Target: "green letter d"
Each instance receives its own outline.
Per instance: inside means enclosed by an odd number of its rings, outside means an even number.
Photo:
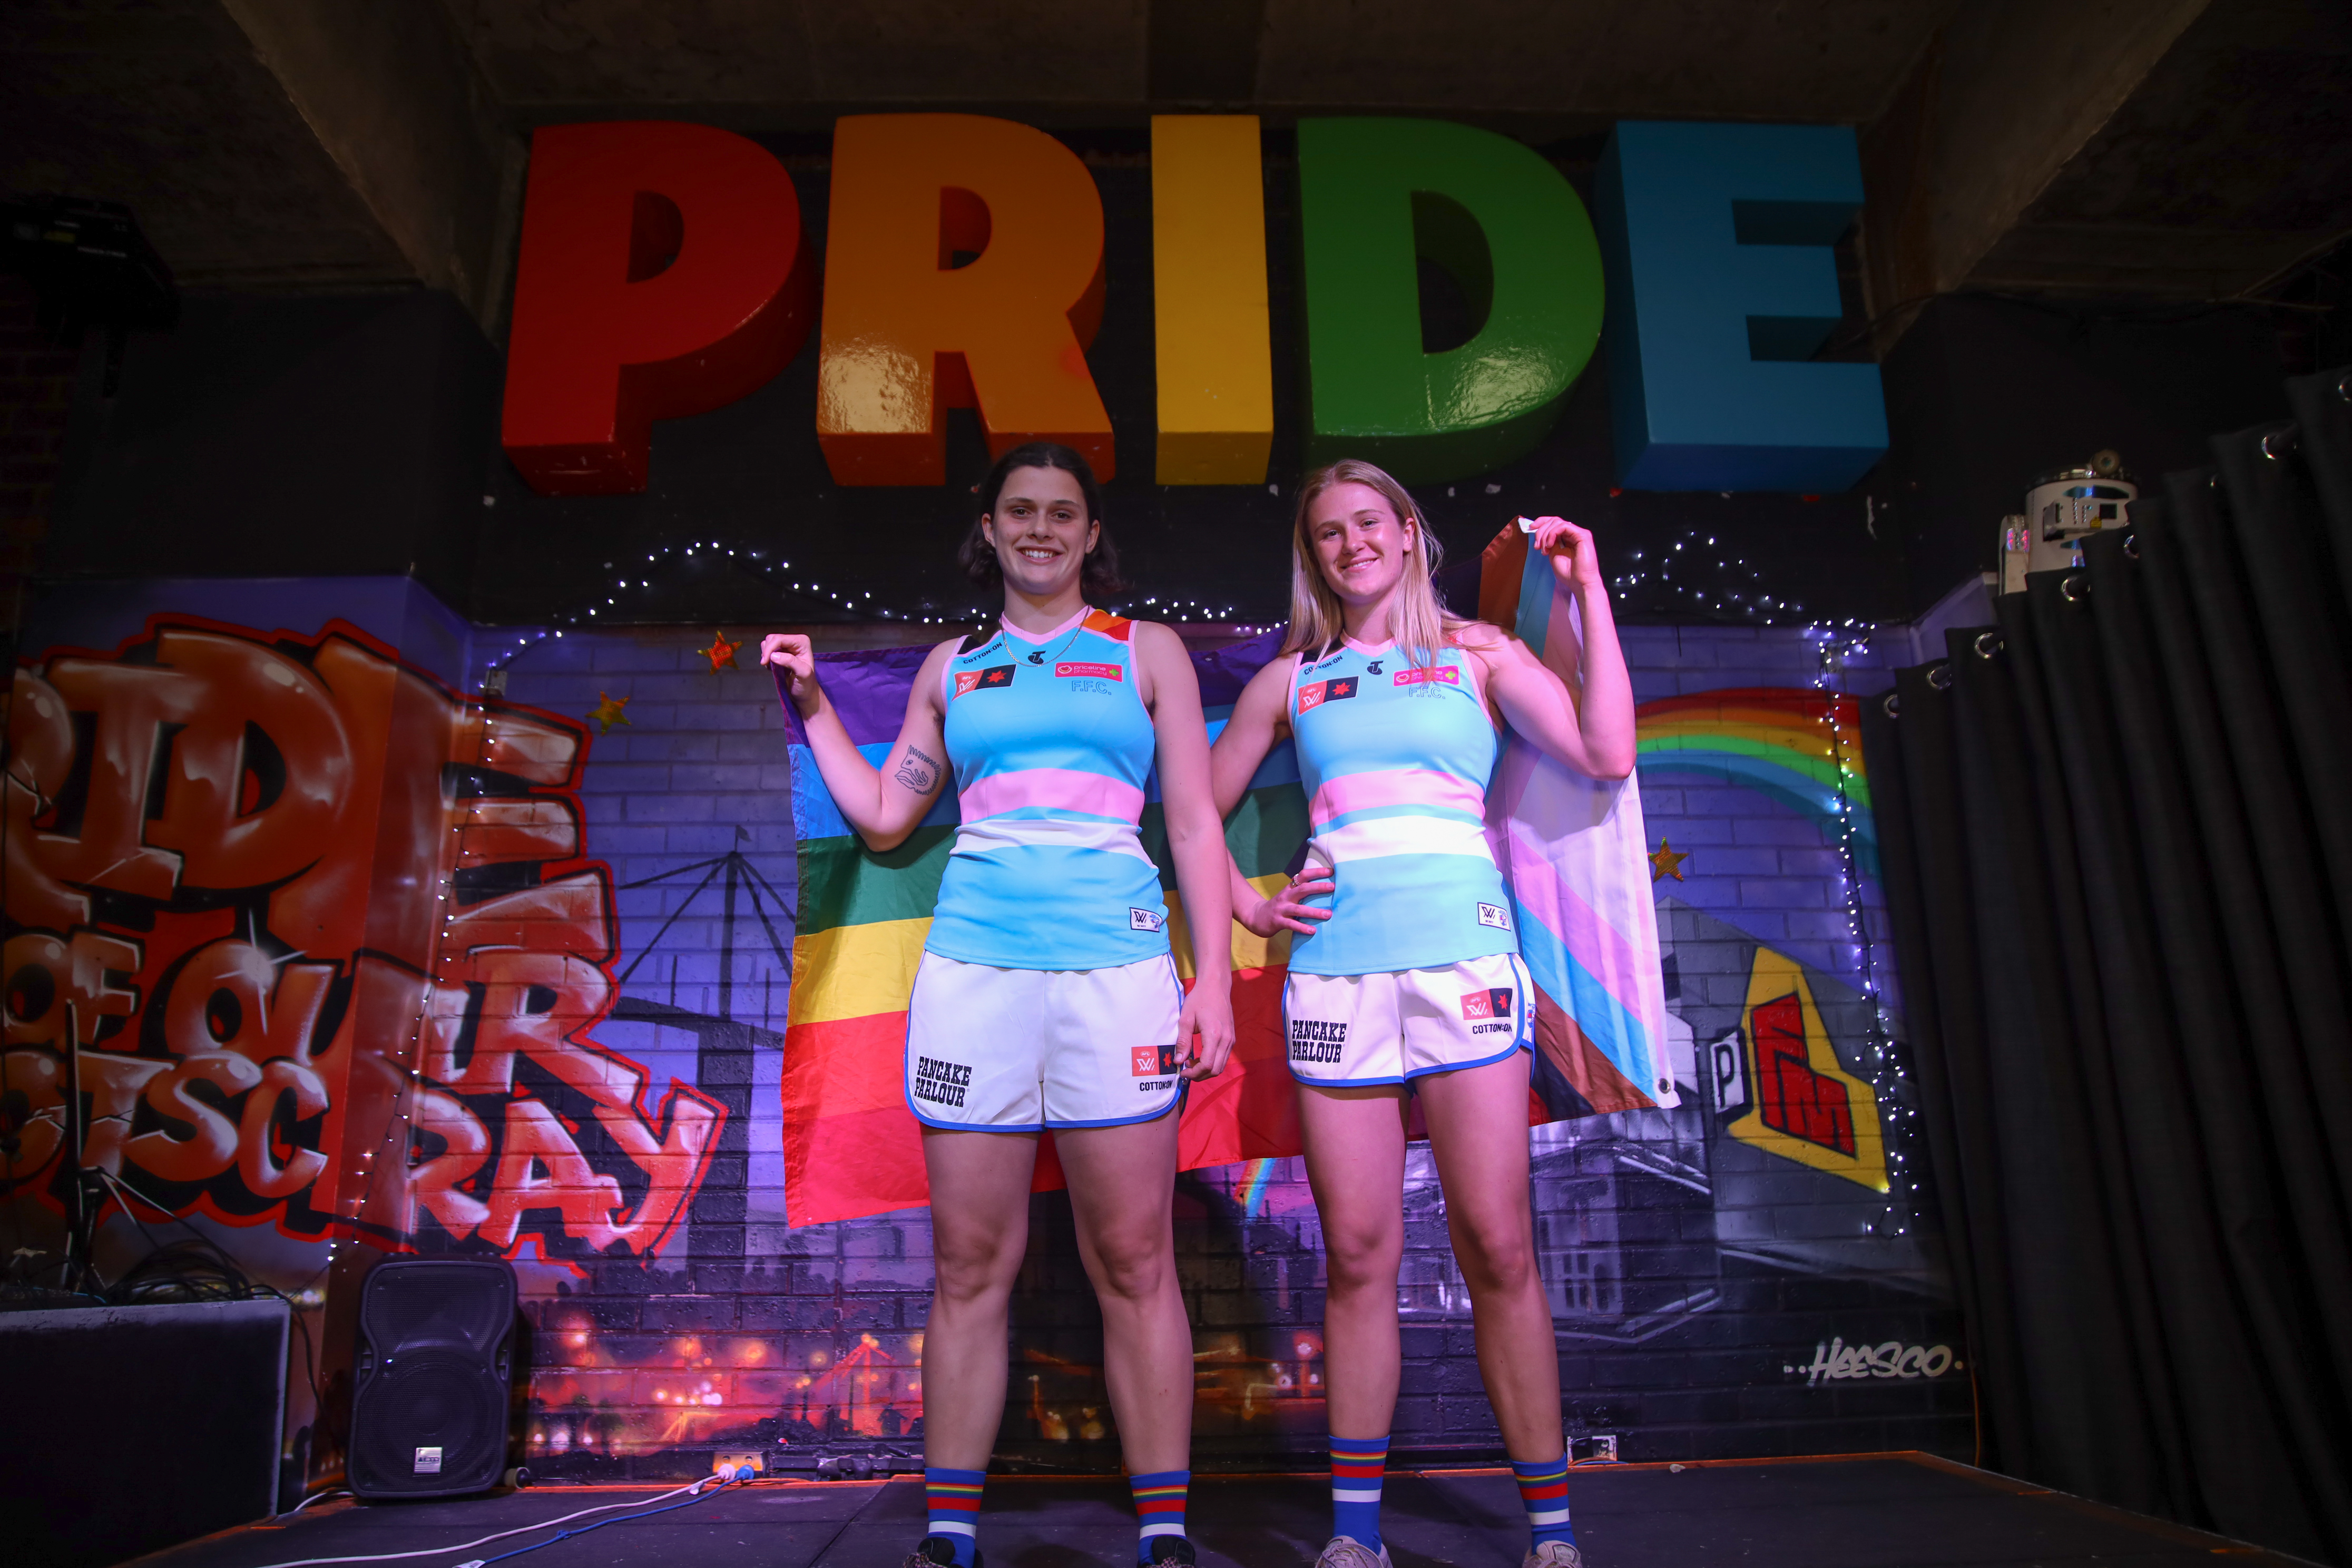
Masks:
[[[1494,133],[1444,121],[1384,118],[1302,120],[1297,130],[1308,373],[1308,460],[1316,465],[1351,456],[1376,462],[1408,482],[1443,481],[1488,471],[1524,455],[1544,437],[1595,345],[1602,320],[1602,268],[1591,221],[1578,195],[1553,167],[1526,145]],[[1468,342],[1440,353],[1423,353],[1416,261],[1425,256],[1453,275],[1482,324]]]

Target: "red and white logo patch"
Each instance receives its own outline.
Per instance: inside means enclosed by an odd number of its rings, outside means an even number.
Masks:
[[[1510,1017],[1513,1002],[1512,988],[1494,988],[1465,994],[1461,999],[1462,1016],[1466,1021],[1474,1021]]]
[[[1162,1076],[1174,1071],[1173,1047],[1144,1047],[1131,1048],[1131,1076],[1141,1078]]]
[[[1055,672],[1057,677],[1084,677],[1103,679],[1116,681],[1123,679],[1122,667],[1115,664],[1083,662],[1057,662]]]

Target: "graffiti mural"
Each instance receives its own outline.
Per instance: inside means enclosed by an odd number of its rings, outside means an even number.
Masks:
[[[295,639],[193,621],[163,620],[110,654],[57,652],[15,674],[6,789],[5,1078],[8,1184],[57,1203],[72,1082],[89,1104],[80,1163],[105,1173],[109,1202],[314,1237],[334,1232],[401,1247],[478,1241],[506,1254],[654,1253],[703,1176],[724,1110],[675,1081],[653,1103],[646,1069],[586,1037],[611,1005],[614,942],[608,873],[583,858],[574,778],[586,740],[577,726],[508,706],[463,701],[347,625]]]
[[[528,1463],[551,1479],[652,1479],[707,1471],[715,1453],[761,1453],[769,1469],[919,1463],[931,1240],[927,1209],[798,1226],[787,1190],[784,1055],[798,909],[789,742],[764,674],[715,662],[708,628],[551,634],[468,627],[409,584],[297,584],[107,588],[27,647],[9,714],[0,1151],[13,1211],[44,1257],[60,1236],[78,1074],[84,1163],[105,1173],[99,1272],[114,1279],[149,1245],[122,1215],[196,1228],[302,1305],[320,1348],[320,1394],[298,1376],[289,1453],[316,1480],[334,1474],[335,1340],[368,1258],[391,1250],[498,1252],[515,1260],[532,1331]],[[1912,1170],[1911,1091],[1885,969],[1866,788],[1837,737],[1838,703],[1812,689],[1820,649],[1798,637],[1634,627],[1625,637],[1644,711],[1643,779],[1650,831],[1675,847],[1656,889],[1677,1107],[1549,1123],[1532,1133],[1539,1268],[1560,1341],[1570,1433],[1634,1458],[1914,1447],[1969,1451],[1969,1375]],[[1263,1159],[1188,1172],[1177,1184],[1178,1260],[1194,1332],[1197,1445],[1204,1463],[1301,1463],[1323,1442],[1322,1234],[1298,1160]],[[1062,1468],[1117,1465],[1097,1319],[1061,1194],[1034,1195],[999,1456]],[[1408,1166],[1400,1450],[1430,1459],[1487,1456],[1494,1443],[1435,1173],[1418,1147]],[[190,614],[231,594],[236,620]]]

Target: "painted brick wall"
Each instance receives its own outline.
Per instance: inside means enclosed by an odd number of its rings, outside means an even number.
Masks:
[[[441,1065],[415,1060],[417,1116],[406,1169],[465,1167],[462,1203],[418,1204],[410,1243],[424,1252],[502,1247],[516,1260],[534,1330],[529,1463],[551,1481],[700,1473],[716,1452],[756,1449],[788,1468],[853,1454],[910,1466],[919,1454],[921,1328],[931,1282],[931,1230],[922,1210],[793,1230],[784,1223],[780,1074],[795,893],[787,742],[770,681],[754,668],[711,669],[712,628],[543,636],[470,626],[400,578],[92,584],[45,597],[31,648],[140,659],[160,616],[196,617],[250,663],[296,659],[338,618],[459,710],[487,700],[583,763],[576,778],[500,776],[479,739],[447,774],[435,753],[395,759],[408,775],[459,780],[445,809],[462,839],[473,799],[520,790],[553,821],[577,809],[581,860],[490,855],[452,878],[459,907],[606,877],[586,923],[549,922],[606,978],[579,990],[596,1003],[514,1055],[512,1081],[475,1082],[462,1036]],[[1890,966],[1867,856],[1867,781],[1823,763],[1839,750],[1820,682],[1865,691],[1885,681],[1872,652],[1787,631],[1642,627],[1627,632],[1646,739],[1679,724],[1683,749],[1643,755],[1648,838],[1675,872],[1656,882],[1679,1109],[1561,1121],[1533,1132],[1539,1267],[1559,1338],[1568,1431],[1641,1459],[1973,1446],[1958,1325],[1912,1180],[1911,1092],[1897,1015],[1874,995]],[[1311,1464],[1322,1443],[1322,1237],[1298,1161],[1282,1159],[1188,1173],[1178,1183],[1177,1246],[1197,1360],[1196,1456],[1202,1468]],[[1066,1197],[1033,1198],[1031,1247],[1016,1296],[1002,1463],[1115,1468],[1097,1312],[1076,1259]],[[1419,1462],[1492,1458],[1496,1443],[1426,1151],[1409,1165],[1399,1452]],[[309,1197],[244,1205],[221,1224],[192,1194],[125,1171],[289,1289],[308,1289],[341,1234]],[[700,1171],[675,1228],[599,1241],[597,1228],[645,1212],[655,1166]],[[671,1137],[688,1103],[724,1116],[707,1150],[633,1154],[613,1136]],[[10,1194],[38,1246],[55,1231],[55,1206],[27,1185]],[[117,1215],[100,1238],[109,1268],[141,1254],[141,1237]],[[526,996],[510,984],[500,1005],[536,1017],[562,1003]],[[425,868],[453,836],[429,822],[415,851]],[[168,974],[142,975],[137,1006],[168,1003]],[[482,1205],[506,1205],[512,1245],[492,1242]],[[595,1100],[593,1079],[626,1075],[634,1098]],[[447,1131],[463,1125],[481,1140],[467,1166]],[[68,778],[71,731],[46,765]],[[315,1117],[288,1130],[297,1142],[324,1138]],[[111,1052],[142,1037],[128,1016]]]
[[[1958,1346],[1948,1290],[1914,1224],[1902,1062],[1866,994],[1886,970],[1883,909],[1819,820],[1738,783],[1675,773],[1644,783],[1650,837],[1690,856],[1660,894],[1674,1012],[1691,1034],[1677,1058],[1682,1109],[1557,1124],[1535,1133],[1541,1264],[1561,1338],[1569,1429],[1616,1436],[1629,1459],[1922,1447],[1963,1455],[1971,1447],[1964,1367],[1935,1378],[1824,1375],[1843,1345]],[[780,1464],[846,1449],[910,1461],[919,1449],[917,1358],[929,1282],[929,1226],[921,1211],[793,1231],[783,1225],[773,1095],[786,976],[744,903],[730,943],[708,863],[734,850],[778,892],[792,878],[783,735],[763,676],[707,668],[708,632],[573,637],[540,643],[513,664],[509,698],[572,714],[626,695],[629,721],[593,740],[583,792],[592,852],[612,865],[623,925],[624,1005],[597,1038],[728,1101],[734,1117],[685,1236],[656,1261],[527,1268],[541,1335],[537,1466],[554,1476],[661,1475],[697,1469],[726,1437],[776,1444]],[[1263,1464],[1320,1445],[1321,1237],[1299,1161],[1286,1159],[1188,1173],[1179,1184],[1178,1247],[1201,1372],[1197,1448],[1202,1466]],[[1844,1069],[1882,1088],[1891,1193],[1794,1163],[1728,1133],[1699,1064],[1702,1047],[1737,1030],[1760,948],[1798,962]],[[1014,1362],[999,1456],[1008,1463],[1115,1467],[1096,1312],[1076,1258],[1065,1198],[1034,1198],[1032,1244],[1014,1307]],[[1408,1247],[1402,1282],[1406,1363],[1396,1443],[1428,1458],[1492,1455],[1497,1437],[1476,1373],[1465,1294],[1446,1243],[1442,1199],[1425,1150],[1415,1149],[1408,1177]],[[1636,627],[1625,638],[1642,701],[1746,687],[1874,689],[1879,661],[1864,647],[1824,664],[1822,642],[1795,630]],[[732,1001],[719,1001],[722,948],[731,948]]]

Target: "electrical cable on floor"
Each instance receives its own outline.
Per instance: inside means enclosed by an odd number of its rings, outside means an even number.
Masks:
[[[713,1493],[730,1479],[749,1479],[740,1469],[734,1477],[706,1477],[655,1497],[587,1509],[554,1519],[500,1531],[467,1542],[395,1552],[292,1560],[268,1565],[264,1568],[320,1568],[323,1565],[385,1562],[428,1556],[442,1556],[562,1524],[594,1514],[625,1509],[643,1509],[688,1492],[698,1494],[687,1500],[695,1502]]]
[[[316,1502],[333,1497],[352,1495],[347,1488],[330,1487],[305,1498],[295,1506],[278,1517],[288,1518],[301,1511]]]
[[[721,1489],[713,1487],[710,1492],[699,1493],[682,1501],[626,1517],[604,1520],[574,1531],[566,1531],[550,1539],[485,1559],[476,1559],[458,1564],[457,1568],[487,1568],[490,1564],[541,1549],[612,1523],[631,1522],[658,1514],[691,1506]],[[748,1481],[754,1473],[747,1467],[741,1467],[730,1476],[722,1480],[722,1487],[729,1481]]]

